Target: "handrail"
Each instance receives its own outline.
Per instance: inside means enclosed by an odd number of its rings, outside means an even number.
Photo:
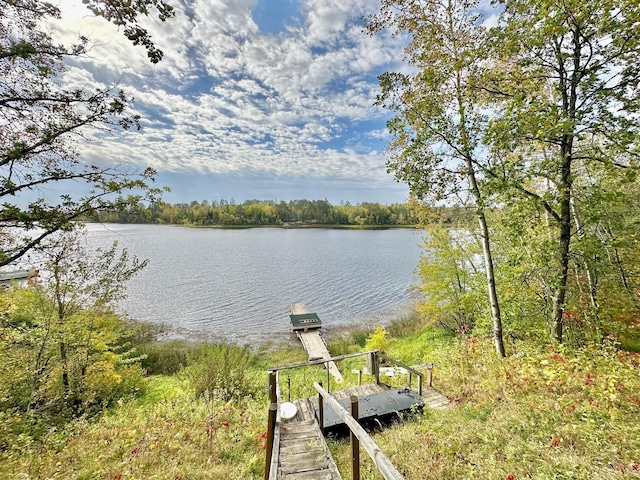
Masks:
[[[281,421],[279,403],[280,405],[280,395],[279,376],[278,372],[269,372],[269,392],[270,404],[266,443],[265,448],[267,452],[265,475],[265,480],[277,480],[278,472],[278,461],[280,445],[280,430]]]
[[[340,360],[362,356],[369,355],[383,359],[403,368],[409,372],[408,381],[408,386],[410,386],[412,374],[418,376],[418,393],[422,396],[423,386],[423,379],[424,375],[420,372],[412,367],[383,353],[378,349],[374,349],[355,353],[298,363],[281,366],[271,367],[266,370],[270,373],[283,370],[315,365],[324,364]],[[369,372],[374,375],[377,384],[379,381],[379,372],[377,362],[372,366],[375,371]],[[430,366],[427,379],[429,388],[432,386],[432,363]]]
[[[412,367],[409,366],[400,361],[388,356],[381,352],[377,354],[385,360],[395,364],[396,365],[403,368],[409,372],[422,377],[422,373]]]
[[[323,399],[346,424],[364,447],[365,451],[367,452],[385,480],[403,480],[403,476],[396,468],[371,438],[368,434],[343,406],[331,395],[322,388],[318,383],[314,382],[313,386],[323,398]]]
[[[350,354],[346,354],[338,356],[304,362],[293,364],[281,366],[271,367],[266,370],[269,372],[273,372],[283,370],[315,365],[327,363],[328,362],[341,360],[349,358],[353,358],[379,352],[379,350],[371,350]]]
[[[402,362],[390,357],[383,353],[379,351],[378,356],[389,362],[393,363],[398,366],[403,368],[409,372],[418,376],[418,394],[422,397],[423,378],[423,374],[417,370],[407,365]],[[428,386],[431,387],[432,377],[432,365],[429,369]],[[410,385],[410,375],[409,377],[409,387]]]

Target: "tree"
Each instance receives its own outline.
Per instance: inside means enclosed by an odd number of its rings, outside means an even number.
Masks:
[[[608,169],[628,172],[638,167],[639,102],[640,68],[640,6],[635,0],[568,0],[561,2],[542,0],[506,0],[499,25],[493,32],[494,56],[493,79],[482,85],[500,107],[500,113],[491,120],[490,140],[495,153],[503,160],[490,172],[501,185],[507,185],[507,202],[531,200],[545,210],[554,238],[554,272],[549,280],[552,301],[551,324],[553,335],[558,342],[563,342],[563,326],[575,237],[575,233],[588,226],[572,221],[579,220],[575,187],[579,177],[584,188],[594,185],[587,176],[591,165],[597,164]]]
[[[386,73],[380,77],[382,91],[377,102],[392,110],[396,116],[387,124],[393,138],[389,146],[391,156],[387,168],[395,173],[396,178],[407,183],[412,193],[419,198],[429,197],[436,201],[460,198],[473,204],[480,230],[495,345],[498,355],[505,356],[500,309],[496,287],[489,229],[486,218],[487,197],[480,182],[478,167],[489,162],[482,140],[487,119],[479,104],[478,91],[475,86],[485,59],[482,47],[487,31],[480,25],[481,17],[476,13],[478,2],[473,0],[384,0],[378,14],[370,19],[369,28],[371,32],[392,28],[396,34],[407,32],[411,39],[405,50],[409,63],[419,71],[413,76],[400,73]]]
[[[131,100],[120,90],[113,88],[91,91],[81,88],[66,88],[63,83],[66,59],[84,56],[90,47],[88,39],[81,36],[74,45],[56,44],[44,29],[46,20],[60,18],[60,10],[54,4],[37,0],[0,0],[0,200],[0,267],[18,259],[54,232],[73,228],[71,222],[79,216],[105,210],[118,210],[136,205],[142,198],[153,198],[161,191],[150,186],[156,174],[150,168],[140,172],[114,167],[83,164],[71,142],[91,128],[139,128],[138,116],[126,113]],[[111,1],[103,0],[84,0],[85,5],[96,15],[100,15],[123,29],[123,34],[134,43],[145,46],[151,62],[156,63],[162,58],[162,52],[155,47],[148,32],[138,24],[139,17],[151,15],[152,10],[161,22],[173,15],[173,8],[162,0]],[[88,193],[76,199],[67,193],[52,199],[40,193],[45,186],[70,184],[78,181],[87,184]]]
[[[417,308],[420,313],[445,329],[462,333],[470,332],[474,328],[481,313],[483,282],[482,267],[474,263],[481,257],[480,240],[460,229],[451,230],[437,223],[431,223],[426,227],[427,235],[424,242],[424,251],[417,269],[417,274],[421,281],[415,288],[422,296]]]
[[[13,287],[2,298],[1,347],[7,357],[2,366],[13,366],[16,372],[0,402],[0,411],[13,407],[21,414],[25,413],[61,419],[85,412],[131,392],[142,373],[127,342],[130,329],[123,328],[123,323],[111,310],[115,303],[124,297],[125,283],[148,263],[131,257],[114,243],[110,249],[90,255],[83,246],[84,237],[75,231],[51,235],[37,247],[46,271],[32,288]]]

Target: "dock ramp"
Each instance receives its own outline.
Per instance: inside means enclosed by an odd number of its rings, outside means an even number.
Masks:
[[[309,361],[324,359],[329,360],[331,356],[323,339],[320,335],[319,330],[321,326],[321,322],[317,315],[309,312],[304,304],[300,303],[296,303],[291,305],[290,309],[293,328],[308,354]],[[342,376],[334,361],[328,361],[325,365],[331,375],[339,382],[344,381]]]

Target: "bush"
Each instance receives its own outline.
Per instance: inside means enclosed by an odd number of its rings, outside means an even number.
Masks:
[[[142,358],[141,365],[146,371],[147,375],[172,375],[177,373],[188,365],[188,352],[194,348],[194,346],[183,341],[172,341],[170,342],[158,342],[140,345],[136,348]]]
[[[251,369],[256,363],[256,358],[250,351],[248,346],[242,347],[236,345],[216,344],[203,344],[193,349],[189,355],[189,366],[186,370],[190,381],[197,395],[201,395],[206,392],[210,392],[223,401],[228,401],[235,398],[252,397],[257,393],[260,385]]]
[[[99,361],[91,364],[87,369],[82,390],[82,400],[84,404],[83,412],[88,413],[96,413],[102,408],[109,405],[121,398],[136,395],[143,384],[143,371],[140,366],[136,364],[126,365],[117,365],[108,361]]]
[[[392,338],[399,338],[408,336],[414,334],[423,327],[425,322],[417,312],[414,312],[407,317],[403,317],[397,320],[395,320],[388,326],[387,331]]]
[[[356,330],[351,333],[352,340],[354,343],[360,347],[364,348],[367,340],[367,338],[370,332],[365,331],[361,330]]]
[[[355,345],[347,339],[343,338],[336,338],[338,339],[331,340],[328,344],[328,349],[332,356],[339,356],[354,353],[357,349],[356,345]]]
[[[387,350],[387,340],[386,336],[387,334],[386,330],[382,326],[378,326],[369,336],[366,341],[365,348],[367,350],[379,350],[384,354]]]

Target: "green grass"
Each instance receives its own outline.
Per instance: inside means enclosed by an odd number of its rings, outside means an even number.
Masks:
[[[388,341],[388,355],[410,364],[434,362],[434,386],[453,400],[449,410],[427,411],[373,434],[374,439],[407,479],[639,479],[640,471],[640,355],[605,347],[573,350],[516,344],[507,359],[501,360],[494,354],[491,339],[457,338],[437,328],[415,326],[412,319],[408,336],[391,336]],[[173,375],[147,376],[140,398],[120,402],[91,421],[78,420],[65,429],[49,432],[39,442],[24,436],[0,455],[0,478],[43,478],[60,479],[260,479],[264,472],[263,434],[265,430],[268,401],[264,387],[252,396],[223,401],[217,397],[195,396],[186,368]],[[306,361],[306,354],[297,343],[282,345],[263,345],[256,354],[254,374],[266,380],[266,367]],[[283,371],[280,378],[282,395],[293,399],[316,394],[311,385],[314,381],[326,381],[326,373],[319,366]],[[332,440],[329,445],[344,478],[349,478],[349,442]],[[364,357],[339,362],[347,386],[358,379],[350,370],[364,368]],[[362,479],[382,479],[363,450]],[[344,352],[360,349],[351,336],[332,344]],[[158,358],[182,358],[173,344],[171,355],[158,354]]]

